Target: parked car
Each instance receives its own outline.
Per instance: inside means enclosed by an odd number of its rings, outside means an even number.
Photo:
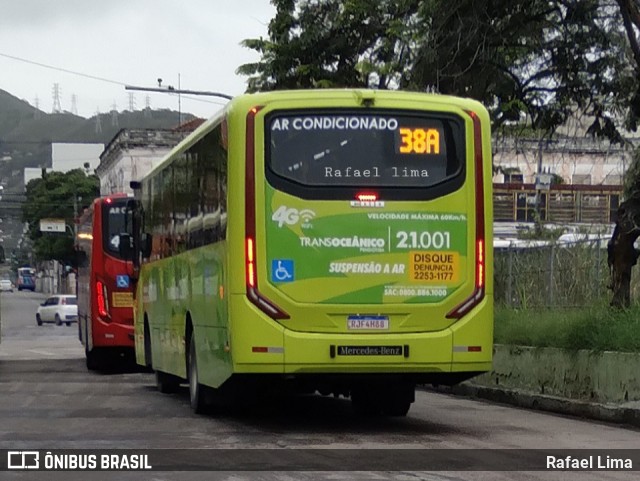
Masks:
[[[41,325],[46,322],[53,322],[57,325],[64,323],[68,326],[73,322],[77,322],[78,318],[77,303],[77,299],[75,295],[53,295],[45,300],[37,309],[36,318],[37,324]]]
[[[4,279],[0,280],[0,291],[4,291],[13,292],[13,285],[11,281],[7,279]]]

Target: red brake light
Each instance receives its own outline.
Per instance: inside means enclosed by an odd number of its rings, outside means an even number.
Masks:
[[[378,198],[377,194],[373,193],[360,193],[356,195],[357,199],[362,202],[368,201],[371,202],[378,200]]]
[[[247,276],[247,285],[251,288],[255,288],[255,261],[254,246],[254,242],[252,238],[246,238],[246,264]]]
[[[476,256],[477,262],[476,285],[476,289],[481,289],[484,287],[485,275],[485,267],[484,244],[484,239],[477,240],[477,251]]]
[[[109,309],[108,304],[107,289],[105,284],[100,281],[96,281],[95,290],[98,312],[100,316],[105,318],[109,317]]]
[[[475,112],[469,111],[467,113],[471,118],[473,122],[474,134],[474,158],[475,180],[476,208],[476,235],[475,250],[476,262],[474,292],[445,316],[450,319],[460,319],[469,312],[482,301],[485,295],[485,278],[486,274],[485,267],[485,225],[483,167],[482,136],[480,119]]]
[[[274,319],[288,319],[289,315],[276,306],[259,292],[258,287],[256,259],[256,237],[255,188],[255,116],[261,107],[253,107],[247,116],[246,133],[245,190],[245,228],[246,250],[245,254],[246,272],[246,289],[248,299],[262,311]]]

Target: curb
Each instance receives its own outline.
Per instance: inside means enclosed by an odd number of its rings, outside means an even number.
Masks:
[[[468,383],[464,383],[453,387],[440,386],[426,389],[432,391],[487,400],[529,409],[538,410],[574,416],[612,423],[626,424],[640,428],[640,407],[630,407],[611,404],[604,404],[594,403],[578,400],[538,394],[516,389],[510,389],[481,386]]]

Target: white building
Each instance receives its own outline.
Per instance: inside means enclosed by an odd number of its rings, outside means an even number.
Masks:
[[[24,170],[24,183],[25,191],[27,185],[31,180],[38,179],[42,177],[42,169],[38,168],[26,167]],[[52,170],[48,167],[45,171],[49,172]]]
[[[104,144],[100,143],[52,143],[51,146],[52,153],[51,158],[51,163],[52,167],[47,167],[45,172],[50,172],[55,171],[64,173],[74,169],[82,169],[91,174],[98,165],[100,160],[100,155],[104,148]],[[26,167],[23,172],[24,188],[26,189],[27,184],[32,180],[37,179],[42,177],[42,168],[38,167]]]
[[[104,149],[104,144],[100,143],[52,143],[52,170],[64,173],[74,169],[85,169],[85,164],[89,164],[88,171],[91,172],[96,169],[100,161],[100,155]]]
[[[100,195],[106,195],[116,193],[132,193],[130,186],[130,180],[138,180],[158,164],[171,149],[176,145],[193,129],[121,129],[109,143],[100,155],[100,162],[96,169],[100,182]]]

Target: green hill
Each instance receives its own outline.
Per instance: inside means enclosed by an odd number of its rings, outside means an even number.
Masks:
[[[118,112],[116,123],[112,113],[106,113],[86,119],[68,112],[49,114],[36,109],[26,102],[15,97],[6,91],[0,90],[0,150],[6,151],[7,147],[12,148],[10,144],[23,143],[50,142],[108,143],[120,129],[125,128],[151,129],[156,128],[174,128],[180,123],[178,112],[165,109],[161,110],[128,111]],[[195,118],[190,114],[182,114],[183,122]]]
[[[49,114],[36,109],[26,102],[15,97],[6,91],[0,90],[0,182],[6,185],[10,177],[15,177],[15,173],[25,167],[44,167],[51,166],[51,142],[99,143],[108,144],[118,131],[124,128],[149,129],[168,129],[178,126],[180,113],[166,109],[160,110],[131,111],[118,112],[115,116],[111,113],[107,113],[87,119],[67,112]],[[192,114],[182,114],[183,122],[193,119]]]
[[[108,144],[120,129],[124,128],[137,129],[169,129],[179,126],[180,112],[165,109],[161,110],[128,111],[102,114],[87,119],[68,112],[58,113],[46,113],[35,108],[28,103],[0,89],[0,183],[4,190],[4,200],[0,204],[0,219],[4,219],[1,229],[9,244],[13,244],[21,231],[21,214],[18,203],[9,200],[19,198],[23,190],[23,168],[28,167],[51,167],[51,143],[61,142],[70,143],[99,143]],[[182,113],[183,122],[193,119],[194,115]]]

